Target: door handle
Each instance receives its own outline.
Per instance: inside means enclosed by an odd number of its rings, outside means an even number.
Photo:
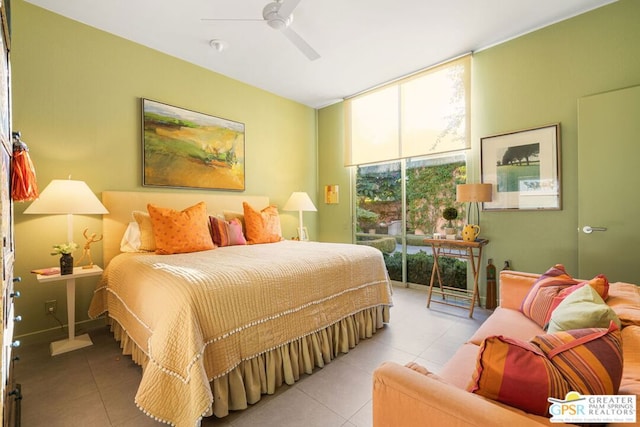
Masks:
[[[607,231],[607,228],[605,227],[592,227],[587,225],[582,228],[582,232],[583,232],[586,234],[590,234],[595,231]]]

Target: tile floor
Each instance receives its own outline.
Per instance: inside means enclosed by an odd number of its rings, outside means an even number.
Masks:
[[[465,341],[487,317],[488,311],[481,309],[475,309],[474,319],[469,319],[466,310],[433,303],[430,310],[425,307],[426,290],[394,286],[394,306],[391,311],[391,322],[371,339],[361,341],[358,346],[311,375],[302,377],[294,386],[283,386],[273,396],[263,396],[262,400],[245,411],[234,413],[224,419],[206,418],[201,422],[203,426],[243,427],[247,426],[372,427],[371,373],[381,362],[389,360],[404,364],[410,361],[415,361],[437,372],[459,345]],[[106,426],[129,427],[164,426],[145,415],[134,405],[134,396],[141,377],[141,369],[127,356],[122,356],[117,343],[106,327],[88,331],[93,339],[94,346],[53,357],[49,356],[48,343],[25,345],[19,352],[21,359],[15,366],[15,378],[22,386],[22,425],[32,427],[101,427]]]

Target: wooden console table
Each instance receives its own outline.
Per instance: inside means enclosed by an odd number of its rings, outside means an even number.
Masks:
[[[430,245],[433,251],[433,257],[434,259],[427,300],[427,307],[430,307],[434,290],[434,283],[437,276],[438,288],[434,291],[442,296],[442,300],[432,300],[435,302],[462,308],[467,307],[447,301],[447,297],[460,299],[469,301],[469,317],[472,317],[476,301],[480,305],[478,281],[483,248],[489,241],[485,239],[478,239],[472,242],[461,240],[431,239],[425,239],[424,242]],[[442,283],[438,260],[441,257],[464,259],[468,260],[471,264],[473,276],[473,290],[461,289],[444,285]]]

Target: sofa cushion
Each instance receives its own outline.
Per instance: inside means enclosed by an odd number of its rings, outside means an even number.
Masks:
[[[640,287],[634,284],[619,282],[611,283],[610,287],[609,298],[607,299],[607,303],[617,314],[623,326],[632,325],[636,325],[640,326]]]
[[[620,321],[615,313],[604,301],[594,287],[585,284],[585,285],[570,293],[553,311],[550,317],[547,332],[552,333],[573,329],[592,328],[607,328],[612,320],[620,328]]]
[[[526,317],[519,311],[497,307],[492,314],[476,331],[468,341],[479,346],[485,338],[495,335],[502,335],[526,341],[537,335],[545,333],[544,331],[538,324]]]
[[[557,264],[539,277],[523,301],[521,309],[522,313],[542,327],[544,327],[552,306],[555,297],[564,289],[579,283],[568,274],[562,264]]]
[[[509,405],[537,415],[548,416],[549,397],[563,399],[570,389],[569,384],[559,371],[540,348],[529,342],[503,336],[495,336],[486,338],[480,348],[473,378],[467,390],[480,395]]]
[[[614,322],[610,322],[609,328],[594,328],[576,329],[550,334],[546,334],[535,337],[532,341],[548,358],[570,385],[570,389],[584,395],[614,395],[618,392],[622,376],[623,365],[622,342],[620,330]]]
[[[623,328],[621,332],[623,344],[623,353],[624,367],[619,392],[621,394],[631,394],[640,395],[640,326],[631,325]]]
[[[527,296],[533,285],[538,279],[540,275],[531,273],[520,272],[511,270],[501,270],[499,276],[499,283],[500,287],[499,298],[499,306],[502,307],[520,311],[521,309],[523,300]]]
[[[476,363],[480,346],[470,343],[466,343],[458,348],[454,354],[444,366],[438,371],[438,375],[448,383],[465,390],[471,380],[476,368]]]

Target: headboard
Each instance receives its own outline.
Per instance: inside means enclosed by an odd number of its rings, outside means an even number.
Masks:
[[[239,212],[243,211],[242,203],[245,201],[257,209],[262,209],[270,204],[267,196],[251,196],[239,194],[211,194],[180,192],[137,192],[103,191],[102,196],[102,202],[110,213],[103,215],[103,263],[105,268],[111,259],[120,253],[120,243],[129,222],[133,221],[132,211],[137,210],[146,212],[148,203],[177,210],[181,210],[202,201],[206,203],[208,212],[212,214],[221,214],[226,210]]]

